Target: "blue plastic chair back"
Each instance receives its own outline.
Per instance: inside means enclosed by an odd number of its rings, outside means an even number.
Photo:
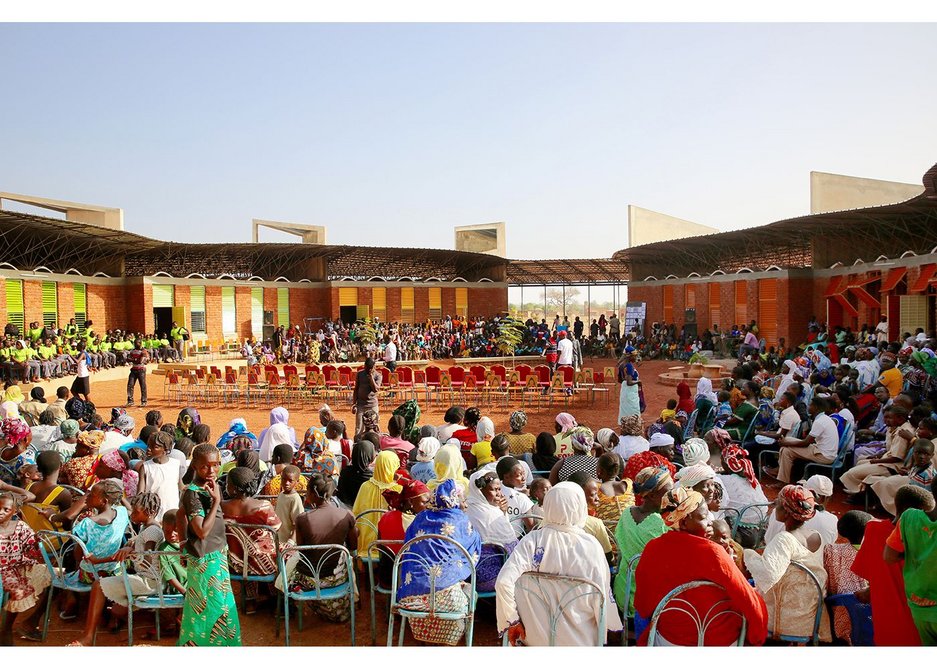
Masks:
[[[826,598],[826,603],[830,610],[832,618],[832,608],[843,606],[849,615],[851,625],[850,641],[853,646],[874,646],[874,642],[872,612],[870,604],[861,603],[854,594],[845,594],[831,595]]]

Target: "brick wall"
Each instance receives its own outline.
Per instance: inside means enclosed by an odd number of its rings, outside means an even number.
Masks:
[[[332,303],[331,290],[327,288],[311,288],[307,289],[290,289],[290,318],[293,323],[303,326],[305,317],[329,317]]]
[[[809,319],[814,313],[814,297],[816,293],[815,282],[810,276],[803,276],[779,280],[778,287],[778,337],[783,337],[788,347],[798,345],[806,338]],[[822,299],[823,288],[819,292]]]
[[[237,330],[240,340],[252,337],[251,316],[251,287],[235,287],[236,317]],[[259,331],[255,336],[259,341],[261,334]]]
[[[70,319],[74,318],[74,288],[72,283],[58,282],[56,291],[57,295],[57,316],[58,320],[57,324],[62,327],[68,323]]]
[[[205,291],[206,323],[206,336],[210,341],[223,340],[222,315],[222,303],[221,292],[222,288],[219,286],[206,286]]]
[[[450,315],[454,316],[456,313],[456,288],[442,288],[442,311],[443,317]]]
[[[273,322],[275,326],[279,326],[279,324],[287,324],[278,322],[278,311],[277,307],[278,303],[277,296],[277,289],[275,288],[265,287],[263,295],[263,307],[264,311],[271,311],[273,314]]]
[[[125,289],[127,312],[127,326],[130,331],[146,334],[151,333],[155,327],[152,305],[152,286],[141,283],[127,285]]]
[[[481,315],[486,319],[504,312],[508,310],[508,304],[507,289],[502,287],[483,288],[471,287],[468,290],[468,302],[469,316]]]
[[[88,283],[87,288],[87,319],[93,321],[93,329],[98,333],[102,333],[109,329],[117,329],[128,330],[128,305],[124,285],[100,285]]]
[[[35,321],[42,322],[42,286],[40,281],[35,281],[23,280],[23,291],[25,318],[25,325],[28,330],[30,323]]]
[[[400,320],[401,308],[401,289],[398,287],[388,287],[386,290],[386,322],[396,322]]]
[[[429,315],[429,288],[425,287],[414,287],[414,322],[418,323],[427,322]],[[471,295],[469,298],[471,304]]]

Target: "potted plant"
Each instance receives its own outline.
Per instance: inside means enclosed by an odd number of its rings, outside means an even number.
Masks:
[[[700,352],[696,352],[690,357],[689,362],[690,367],[688,377],[693,378],[699,378],[703,376],[704,366],[709,360],[707,356]]]

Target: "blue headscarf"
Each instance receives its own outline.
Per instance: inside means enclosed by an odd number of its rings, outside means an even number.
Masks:
[[[402,560],[398,584],[398,598],[430,593],[430,582],[429,567],[440,566],[442,570],[435,580],[436,591],[440,591],[467,579],[471,573],[471,568],[465,561],[464,554],[453,545],[437,540],[425,540],[408,549]],[[431,508],[420,512],[410,524],[405,536],[406,541],[425,534],[440,534],[450,537],[462,545],[471,556],[474,563],[478,562],[481,549],[481,538],[479,533],[472,528],[467,515],[459,507],[461,500],[460,491],[454,480],[448,479],[436,486],[434,500]]]
[[[227,447],[228,442],[237,437],[244,436],[250,438],[253,444],[253,449],[257,449],[258,439],[253,433],[249,431],[246,425],[240,421],[233,421],[229,430],[221,436],[217,443],[218,449],[223,449]]]

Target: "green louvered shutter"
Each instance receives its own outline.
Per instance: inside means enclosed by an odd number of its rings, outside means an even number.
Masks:
[[[7,318],[9,322],[19,327],[21,335],[25,335],[24,299],[23,298],[23,284],[22,280],[14,279],[6,279],[6,292]]]
[[[86,284],[78,283],[73,285],[74,297],[74,316],[79,332],[83,334],[85,330],[85,325],[87,313],[87,288]]]
[[[277,324],[278,326],[282,325],[289,329],[290,324],[289,305],[289,288],[277,288]]]
[[[174,289],[172,285],[153,284],[152,288],[153,292],[153,308],[168,307],[174,307]]]
[[[42,281],[42,318],[44,326],[50,326],[57,322],[57,283],[50,281]]]

